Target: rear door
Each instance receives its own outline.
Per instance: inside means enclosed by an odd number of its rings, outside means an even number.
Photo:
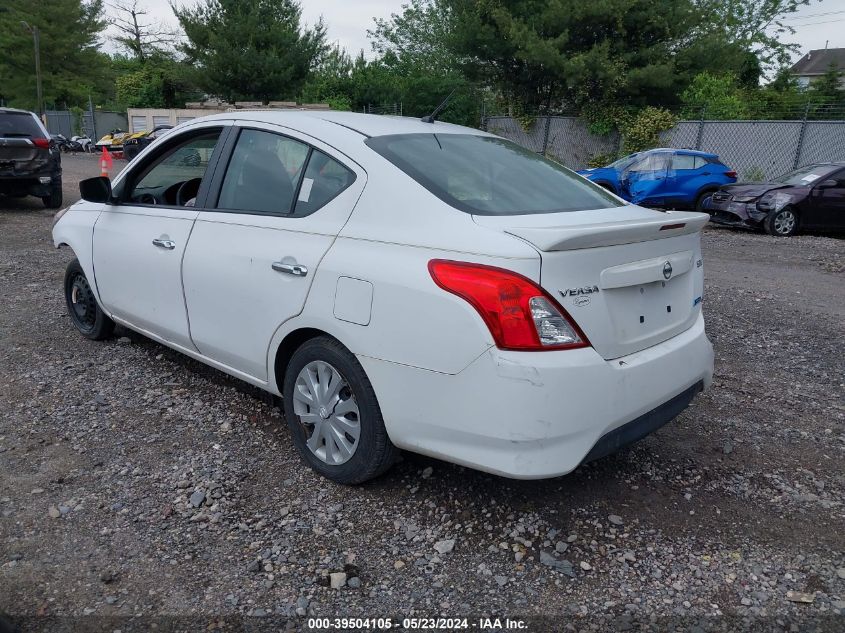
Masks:
[[[268,375],[267,354],[270,341],[278,326],[301,311],[317,267],[351,213],[367,179],[364,170],[329,147],[286,128],[265,124],[242,122],[234,133],[214,179],[214,201],[198,215],[184,259],[183,278],[192,340],[202,354],[248,376],[265,381]]]
[[[229,123],[216,121],[185,130],[133,168],[115,187],[116,202],[105,206],[94,227],[93,257],[96,281],[104,305],[109,312],[138,329],[156,335],[169,342],[192,350],[181,278],[182,260],[194,222],[205,201],[208,184],[219,153],[220,142]]]
[[[838,186],[821,188],[817,185],[813,189],[810,200],[811,204],[807,205],[805,213],[806,225],[837,229],[845,228],[845,170],[841,170],[823,179],[835,181]]]

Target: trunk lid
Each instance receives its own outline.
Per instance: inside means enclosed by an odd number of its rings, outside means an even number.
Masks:
[[[477,224],[505,232],[534,246],[542,257],[539,285],[557,299],[587,336],[596,351],[606,360],[618,358],[657,344],[681,333],[694,324],[700,311],[703,289],[703,275],[700,246],[700,231],[709,219],[706,214],[679,212],[658,212],[630,205],[612,209],[564,213],[511,216],[473,216]]]

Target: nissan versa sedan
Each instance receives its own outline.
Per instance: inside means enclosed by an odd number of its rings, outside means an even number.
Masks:
[[[703,272],[699,233],[709,216],[690,212],[659,212],[632,205],[561,166],[492,134],[439,122],[335,112],[241,112],[215,115],[183,124],[148,147],[111,182],[102,177],[81,182],[82,200],[59,214],[53,230],[54,244],[71,248],[77,257],[66,270],[64,289],[71,321],[84,337],[105,340],[119,324],[281,397],[295,447],[314,470],[339,483],[360,483],[386,471],[400,448],[517,479],[559,476],[642,437],[673,419],[712,381],[713,354],[702,316]]]
[[[845,162],[814,164],[797,169],[769,182],[761,183],[741,183],[724,187],[713,194],[707,209],[712,214],[711,219],[714,223],[745,228],[763,229],[771,235],[780,236],[790,236],[802,229],[845,230]]]

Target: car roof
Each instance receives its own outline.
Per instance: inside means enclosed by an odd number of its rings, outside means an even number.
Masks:
[[[718,158],[718,155],[714,153],[691,149],[683,148],[653,148],[655,149],[648,150],[642,153],[657,152],[670,152],[678,154],[687,155],[698,156],[710,158]]]
[[[315,123],[329,124],[346,128],[366,137],[373,137],[397,134],[428,133],[472,134],[488,135],[483,131],[438,121],[431,123],[423,123],[420,118],[369,114],[326,110],[239,110],[213,115],[204,119],[246,120],[263,122],[297,128],[303,123],[312,128]]]
[[[14,108],[4,107],[0,107],[0,113],[28,114],[32,116],[37,116],[33,112],[26,110]]]

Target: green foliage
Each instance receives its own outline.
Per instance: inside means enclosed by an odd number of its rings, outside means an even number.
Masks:
[[[163,53],[155,53],[145,59],[117,56],[113,58],[112,63],[117,73],[115,84],[115,106],[120,109],[129,108],[171,108],[184,107],[185,101],[199,98],[199,94],[191,79],[191,72],[189,68]]]
[[[264,101],[295,98],[326,50],[324,24],[320,20],[312,29],[300,26],[301,6],[293,0],[204,0],[196,6],[173,7],[188,40],[181,48],[190,64],[196,65],[198,84],[209,93],[230,101],[254,99]]]
[[[762,167],[758,166],[751,166],[744,171],[742,175],[742,182],[761,182],[765,180],[766,176],[765,172]]]
[[[594,155],[588,161],[588,168],[602,167],[606,166],[618,159],[621,156],[616,152],[611,152]]]
[[[0,10],[0,97],[9,105],[32,109],[36,108],[36,89],[33,35],[20,22],[26,22],[40,31],[40,49],[43,91],[45,107],[61,107],[85,104],[90,92],[96,97],[108,95],[111,90],[108,57],[98,51],[98,37],[105,26],[102,0],[53,0],[47,1],[17,0],[3,0]]]
[[[748,118],[747,102],[742,91],[739,87],[735,76],[730,74],[713,74],[709,72],[704,72],[695,76],[691,83],[681,95],[681,99],[684,104],[682,111],[682,117],[689,119],[705,118],[722,119],[743,119]]]
[[[623,154],[638,152],[659,146],[659,137],[661,132],[671,129],[677,122],[676,116],[664,108],[646,107],[631,118],[621,130],[623,141]]]

